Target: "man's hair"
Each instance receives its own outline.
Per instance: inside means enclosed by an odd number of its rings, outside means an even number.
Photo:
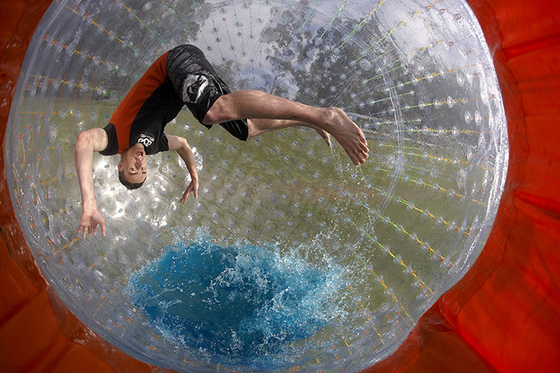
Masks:
[[[143,184],[144,184],[145,180],[139,183],[132,183],[127,180],[126,179],[124,175],[124,171],[120,171],[118,172],[119,176],[119,180],[127,189],[132,190],[140,188]]]

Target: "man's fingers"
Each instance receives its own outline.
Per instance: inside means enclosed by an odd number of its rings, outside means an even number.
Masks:
[[[183,195],[180,201],[182,203],[184,203],[188,197],[189,192],[187,190]]]
[[[190,184],[186,191],[184,193],[180,201],[182,203],[183,203],[187,200],[190,193],[193,192],[194,196],[194,198],[198,198],[198,188],[196,185],[192,184]]]
[[[78,235],[82,237],[84,239],[86,238],[88,231],[88,227],[82,226],[84,225],[80,225],[78,232]]]
[[[84,239],[89,235],[96,235],[97,231],[97,224],[94,226],[86,227],[82,225],[81,224],[78,230],[78,236],[80,236]],[[101,234],[106,237],[106,226],[104,221],[99,223]]]

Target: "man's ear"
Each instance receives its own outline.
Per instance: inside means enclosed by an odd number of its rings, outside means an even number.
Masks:
[[[124,170],[124,168],[123,164],[122,159],[121,159],[118,164],[118,171],[120,172]]]

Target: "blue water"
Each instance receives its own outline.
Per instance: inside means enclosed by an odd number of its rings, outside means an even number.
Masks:
[[[296,249],[284,254],[274,245],[259,247],[239,243],[228,247],[212,244],[208,238],[202,238],[190,243],[178,241],[165,248],[163,255],[132,275],[126,291],[136,307],[145,313],[152,327],[165,338],[180,347],[194,350],[207,356],[214,362],[237,364],[258,368],[270,369],[280,365],[289,352],[291,343],[311,338],[321,328],[344,316],[344,311],[335,301],[337,292],[346,286],[344,272],[340,266],[323,260],[318,264],[309,263]],[[306,345],[299,343],[298,350]]]

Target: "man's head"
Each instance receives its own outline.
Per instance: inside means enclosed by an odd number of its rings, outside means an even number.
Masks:
[[[127,149],[121,153],[121,159],[118,164],[119,180],[124,186],[131,190],[136,189],[142,186],[147,176],[146,162],[146,156],[143,144],[137,143],[137,144]]]

